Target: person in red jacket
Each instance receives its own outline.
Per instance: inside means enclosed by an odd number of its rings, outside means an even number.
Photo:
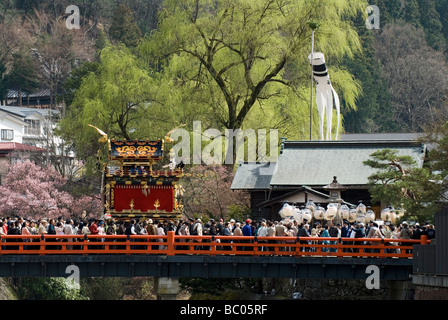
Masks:
[[[2,228],[4,236],[5,235],[8,233],[7,230],[8,232],[7,227],[7,220],[5,217],[2,222],[3,222]]]
[[[90,226],[89,225],[89,229],[92,235],[98,234],[97,224],[97,220],[93,220]]]
[[[90,226],[89,225],[89,229],[91,233],[91,235],[97,235],[99,232],[97,226],[97,220],[93,220]],[[89,240],[92,242],[96,242],[99,240],[95,238],[93,238]],[[94,249],[98,249],[98,247],[96,246],[89,246],[89,248]]]

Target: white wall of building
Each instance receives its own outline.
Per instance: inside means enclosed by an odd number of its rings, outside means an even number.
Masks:
[[[0,111],[0,142],[10,142],[23,143],[23,136],[24,128],[27,126],[25,122],[17,118],[6,113]],[[12,140],[10,134],[12,131]]]

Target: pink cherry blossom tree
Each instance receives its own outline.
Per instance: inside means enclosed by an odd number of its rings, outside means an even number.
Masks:
[[[18,162],[10,167],[9,172],[0,187],[0,216],[21,216],[27,218],[37,219],[42,218],[53,219],[61,216],[65,218],[72,217],[79,217],[84,210],[92,215],[97,216],[101,215],[101,204],[98,197],[84,195],[79,197],[75,197],[63,189],[67,181],[52,167],[41,167],[27,160],[23,162]]]
[[[250,201],[249,196],[246,192],[237,190],[234,191],[230,189],[233,180],[234,174],[233,170],[227,166],[223,165],[198,165],[192,167],[187,171],[194,176],[187,177],[180,182],[185,190],[182,200],[184,205],[185,213],[189,216],[203,216],[216,219],[221,218],[225,220],[229,218],[246,217],[250,212]]]

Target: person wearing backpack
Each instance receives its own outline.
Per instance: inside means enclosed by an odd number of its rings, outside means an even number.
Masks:
[[[191,235],[195,236],[199,236],[199,237],[203,236],[203,227],[201,219],[198,218],[194,224],[193,226]],[[203,239],[196,237],[193,240],[194,242],[201,243]],[[195,245],[195,250],[201,250],[203,249],[202,246],[198,245],[196,247]]]

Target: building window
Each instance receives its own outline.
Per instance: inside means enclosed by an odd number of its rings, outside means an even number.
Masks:
[[[2,129],[1,132],[1,139],[7,141],[12,141],[14,138],[14,131],[12,130],[6,129]]]
[[[25,121],[28,125],[25,129],[24,131],[25,135],[40,135],[41,133],[41,131],[40,120],[35,120],[25,119]]]

